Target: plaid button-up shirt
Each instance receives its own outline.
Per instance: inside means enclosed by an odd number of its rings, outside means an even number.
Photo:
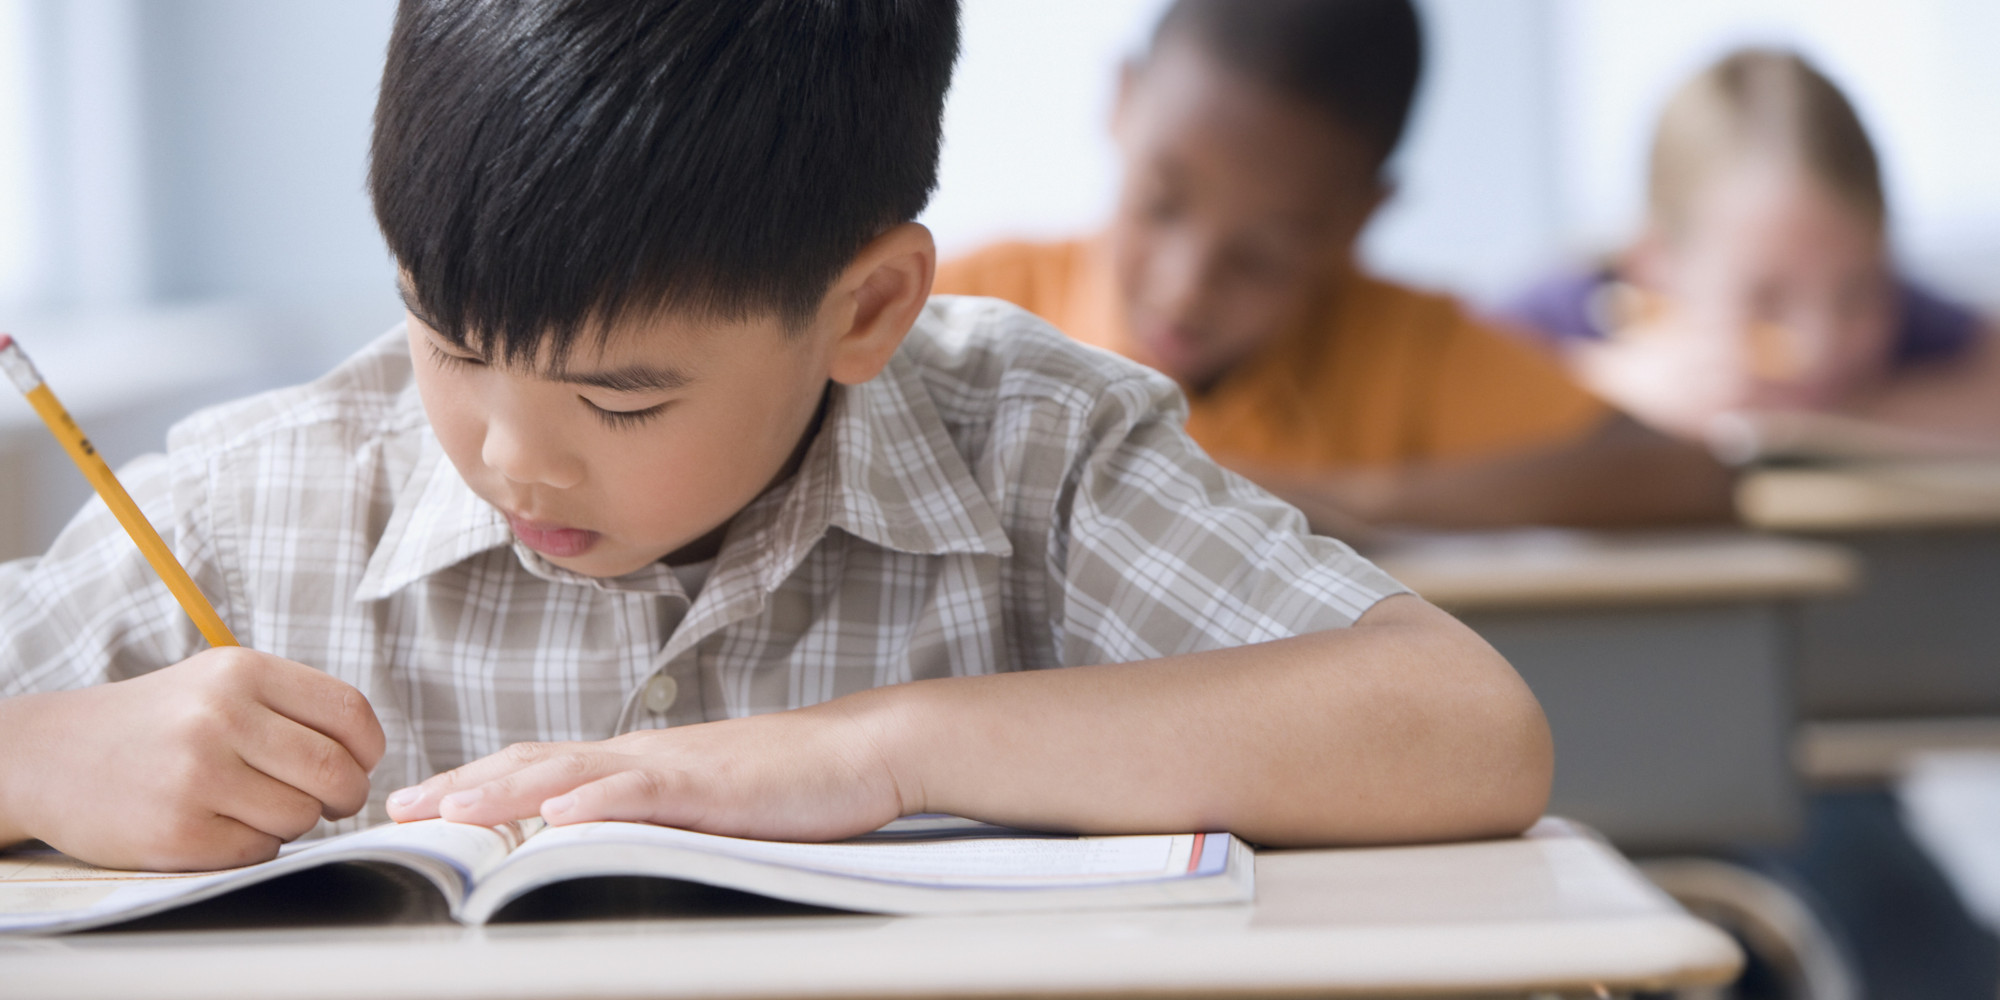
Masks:
[[[166,455],[138,459],[122,473],[127,486],[245,645],[321,668],[366,693],[389,738],[367,810],[321,833],[382,821],[386,792],[520,741],[602,739],[622,732],[802,707],[868,688],[918,679],[1147,659],[1343,627],[1400,586],[1339,542],[1311,535],[1298,512],[1211,462],[1182,430],[1186,411],[1174,386],[1156,373],[1072,342],[1029,314],[991,300],[936,298],[884,373],[864,385],[834,388],[827,414],[798,471],[739,512],[695,601],[664,564],[615,579],[590,579],[557,568],[513,541],[504,518],[472,493],[443,454],[418,401],[403,332],[393,331],[319,381],[203,411],[172,430]],[[0,565],[0,695],[77,687],[131,677],[182,660],[205,644],[101,502],[92,501],[44,556]]]

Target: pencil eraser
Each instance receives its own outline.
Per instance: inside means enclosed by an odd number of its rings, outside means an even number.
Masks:
[[[0,334],[0,350],[4,350],[13,345],[13,339],[10,335],[4,334]]]

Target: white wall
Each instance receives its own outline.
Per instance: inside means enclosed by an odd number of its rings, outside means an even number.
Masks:
[[[1391,168],[1399,191],[1363,236],[1362,256],[1376,271],[1419,285],[1448,289],[1479,300],[1502,297],[1563,259],[1567,239],[1560,226],[1560,178],[1556,170],[1552,7],[1546,0],[1418,0],[1426,35],[1426,68],[1404,144]]]
[[[947,107],[939,190],[923,218],[948,256],[1000,237],[1060,237],[1093,225],[1102,217],[1114,194],[1116,162],[1106,131],[1118,64],[1141,48],[1147,28],[1166,0],[964,0],[962,54]]]
[[[21,0],[0,0],[0,303],[21,300],[30,285],[32,228],[31,217],[31,181],[25,153],[25,137],[28,133],[28,47]]]

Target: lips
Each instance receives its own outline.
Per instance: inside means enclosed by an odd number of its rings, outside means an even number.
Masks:
[[[1152,357],[1155,366],[1178,378],[1186,378],[1199,368],[1204,360],[1205,345],[1199,336],[1186,329],[1163,324],[1149,324],[1135,331],[1136,337]]]
[[[508,513],[507,519],[513,534],[527,547],[545,556],[560,558],[580,556],[594,546],[601,536],[598,532],[530,520]]]

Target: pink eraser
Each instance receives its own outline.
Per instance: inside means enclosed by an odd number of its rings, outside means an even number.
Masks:
[[[10,335],[4,334],[0,334],[0,350],[4,350],[13,345],[13,339]]]

